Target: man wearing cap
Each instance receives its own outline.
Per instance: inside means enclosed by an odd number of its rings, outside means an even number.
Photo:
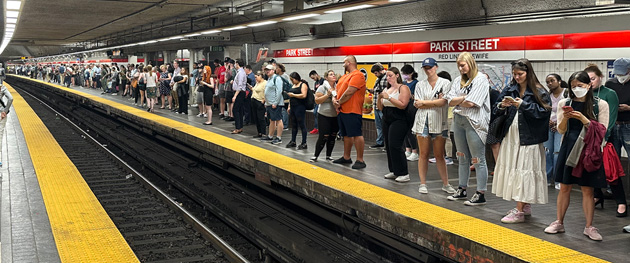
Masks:
[[[619,58],[613,62],[613,73],[616,77],[606,82],[605,86],[615,91],[617,94],[619,101],[619,106],[616,123],[612,131],[610,140],[613,144],[618,155],[621,156],[621,147],[623,146],[626,152],[630,152],[630,144],[626,142],[630,141],[630,58]]]
[[[281,136],[283,131],[282,114],[282,109],[284,105],[284,101],[282,96],[283,88],[283,82],[280,76],[276,75],[276,67],[270,64],[269,64],[264,68],[265,74],[269,77],[265,87],[264,96],[265,97],[264,102],[267,112],[267,116],[270,120],[269,129],[269,135],[260,139],[263,141],[271,141],[272,144],[281,144],[282,142]]]

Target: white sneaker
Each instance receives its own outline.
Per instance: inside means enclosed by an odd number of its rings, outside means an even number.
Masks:
[[[412,153],[413,152],[405,152],[406,157],[408,158]]]
[[[203,117],[206,118],[209,116],[207,114],[203,114]]]
[[[384,175],[385,180],[386,179],[393,179],[397,177],[398,176],[394,175],[395,174],[391,172]]]
[[[436,163],[436,158],[431,158],[427,161],[430,163]]]
[[[454,164],[453,160],[451,159],[453,158],[447,157],[446,159],[445,157],[446,165],[450,165]]]
[[[449,184],[442,187],[443,192],[444,191],[450,194],[453,194],[457,191]]]
[[[195,116],[199,117],[203,117],[203,114],[201,113]]]
[[[556,190],[560,190],[560,183],[555,182],[557,183],[555,183],[555,188]]]
[[[428,190],[426,184],[420,184],[419,189],[419,193],[424,194],[428,194]]]
[[[407,158],[408,161],[418,161],[419,159],[419,155],[416,153],[411,153]]]
[[[406,182],[410,181],[410,179],[409,175],[405,175],[403,176],[399,176],[394,180],[397,182]]]

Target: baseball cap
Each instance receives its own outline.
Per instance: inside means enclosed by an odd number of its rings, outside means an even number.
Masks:
[[[422,67],[428,66],[430,67],[437,66],[437,63],[435,59],[429,57],[429,58],[424,59],[422,63]]]
[[[613,69],[612,73],[616,75],[626,75],[628,71],[629,68],[630,70],[630,59],[628,58],[619,58],[615,60],[613,64]]]
[[[275,70],[275,68],[272,64],[268,64],[265,68],[265,69],[270,70]]]

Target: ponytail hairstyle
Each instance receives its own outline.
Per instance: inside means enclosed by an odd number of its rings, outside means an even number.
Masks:
[[[592,88],[590,88],[585,96],[585,100],[583,109],[581,111],[582,114],[590,120],[597,120],[594,115],[594,98]],[[574,80],[580,82],[587,84],[591,84],[590,78],[587,72],[583,71],[579,71],[574,73],[570,76],[568,83],[572,83]],[[571,88],[568,89],[569,97],[573,101],[576,97]]]
[[[400,70],[401,73],[406,75],[410,75],[410,79],[412,80],[416,80],[418,76],[418,73],[414,71],[416,70],[411,65],[407,64],[408,65],[404,65]]]
[[[539,89],[544,89],[538,80],[538,79],[529,60],[525,58],[522,58],[511,63],[512,65],[512,70],[526,71],[526,81],[527,89],[531,90],[538,104],[548,110],[552,107],[546,103],[542,99],[540,92],[539,94]],[[518,85],[514,77],[511,82],[511,85]]]

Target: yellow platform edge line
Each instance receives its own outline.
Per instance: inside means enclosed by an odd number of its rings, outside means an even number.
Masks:
[[[14,97],[13,106],[20,122],[38,180],[50,222],[51,227],[61,262],[140,262],[88,186],[75,166],[40,119],[24,99],[6,81],[5,84]]]
[[[73,89],[39,80],[13,75],[25,79],[54,87],[95,101],[175,129],[252,158],[269,164],[286,171],[299,175],[312,181],[367,201],[375,205],[413,219],[481,244],[528,262],[609,262],[581,252],[489,222],[429,203],[392,191],[295,159],[203,129],[117,102]],[[422,232],[417,235],[422,236]]]

